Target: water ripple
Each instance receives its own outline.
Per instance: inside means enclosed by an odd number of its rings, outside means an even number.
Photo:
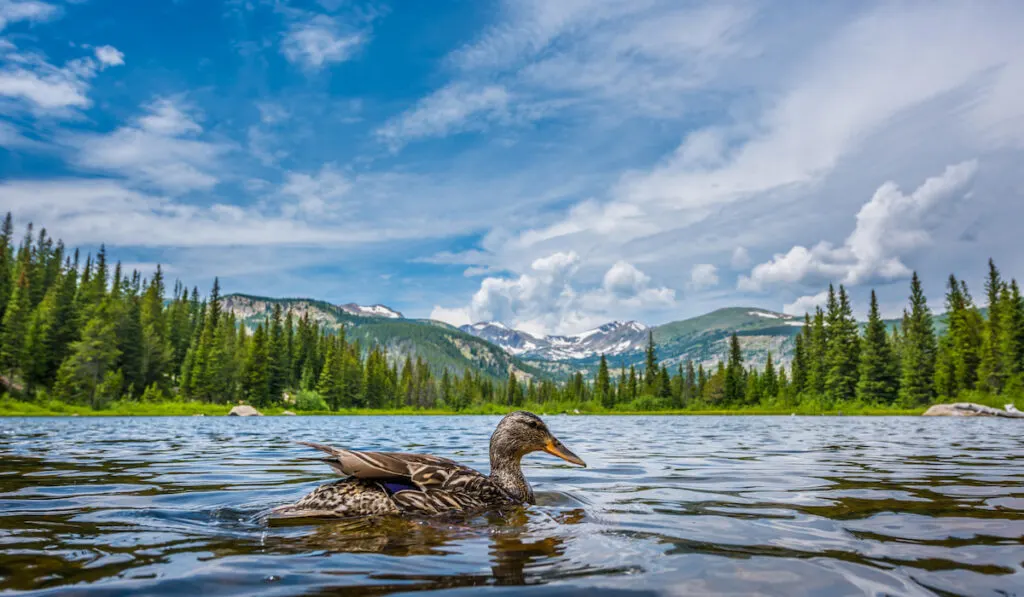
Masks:
[[[550,417],[549,426],[590,465],[581,471],[544,455],[528,457],[526,471],[539,495],[537,506],[461,519],[360,521],[268,525],[263,515],[273,507],[296,499],[333,476],[297,439],[355,448],[436,453],[487,470],[487,441],[498,417],[0,419],[0,591],[30,591],[40,594],[160,595],[187,592],[206,595],[384,594],[438,589],[455,595],[487,586],[523,594],[608,595],[759,594],[782,595],[1011,595],[1024,593],[1024,436],[1017,421],[842,417]]]

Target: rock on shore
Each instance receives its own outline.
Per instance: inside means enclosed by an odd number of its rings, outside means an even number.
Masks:
[[[949,404],[939,404],[931,406],[922,416],[962,416],[966,417],[981,416],[992,416],[1008,418],[1024,418],[1024,413],[1016,412],[1011,412],[969,402],[961,402]]]
[[[240,416],[244,417],[251,416],[264,416],[253,407],[248,405],[239,405],[232,408],[228,415],[229,416]]]

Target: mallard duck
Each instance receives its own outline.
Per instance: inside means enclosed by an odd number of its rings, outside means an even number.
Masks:
[[[351,517],[393,514],[428,515],[482,510],[511,504],[534,503],[534,494],[521,469],[521,457],[533,452],[543,451],[585,468],[585,462],[562,444],[537,415],[525,411],[515,411],[503,417],[490,439],[490,476],[445,458],[420,454],[352,451],[309,442],[298,442],[328,454],[322,460],[347,478],[317,488],[294,504],[278,507],[272,512],[275,517]]]

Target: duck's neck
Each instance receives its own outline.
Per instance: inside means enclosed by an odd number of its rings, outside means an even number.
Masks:
[[[492,480],[512,497],[520,502],[529,503],[534,503],[534,495],[531,487],[523,474],[520,462],[522,455],[509,453],[494,449],[493,445],[490,454],[491,471],[490,476]]]

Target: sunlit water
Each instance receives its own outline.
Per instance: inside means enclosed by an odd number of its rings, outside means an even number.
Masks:
[[[776,595],[923,594],[1022,595],[1024,586],[1024,424],[1016,420],[823,417],[547,417],[552,430],[591,466],[579,470],[543,454],[528,457],[525,469],[538,494],[538,506],[459,520],[336,522],[282,526],[267,523],[261,514],[335,478],[313,451],[293,443],[299,439],[355,448],[434,453],[487,470],[487,441],[498,417],[126,418],[0,419],[0,591],[34,590],[44,594],[205,595],[381,594],[420,590],[522,592],[536,594],[772,594]]]

